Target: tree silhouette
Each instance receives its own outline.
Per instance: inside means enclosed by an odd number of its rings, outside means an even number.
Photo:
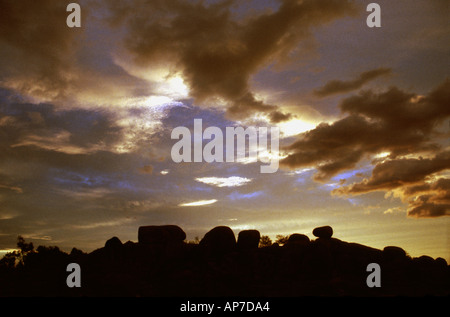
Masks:
[[[28,243],[26,243],[24,239],[20,234],[18,237],[17,246],[21,251],[24,255],[25,254],[34,250],[34,246],[32,242]]]
[[[260,239],[259,246],[262,247],[266,247],[272,245],[272,241],[270,237],[266,235],[262,235]]]
[[[19,250],[7,253],[1,260],[0,263],[1,266],[9,267],[10,268],[18,266],[18,265],[23,266],[24,262],[24,258],[25,258],[27,254],[34,252],[34,246],[32,242],[28,243],[26,243],[24,238],[20,235],[19,235],[17,239],[17,246]]]
[[[277,244],[282,245],[286,244],[289,238],[289,235],[276,235],[276,239],[275,243],[279,243]]]
[[[17,265],[21,258],[21,254],[20,251],[13,251],[5,254],[0,260],[0,269],[3,268],[9,268],[9,269],[13,268]]]

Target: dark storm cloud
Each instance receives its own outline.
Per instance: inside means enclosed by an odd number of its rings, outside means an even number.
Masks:
[[[82,24],[80,28],[69,28],[66,23],[66,19],[70,13],[65,10],[70,1],[62,1],[44,0],[40,1],[26,0],[6,0],[0,2],[0,87],[12,89],[26,97],[32,97],[36,100],[48,102],[55,104],[64,103],[65,107],[73,106],[66,101],[78,101],[99,104],[117,102],[118,98],[137,96],[148,93],[152,88],[149,83],[128,74],[114,62],[111,55],[115,47],[115,34],[107,27],[99,22],[100,17],[90,15],[94,10],[103,7],[94,0],[77,1],[81,7],[81,16]]]
[[[279,58],[284,57],[304,39],[308,37],[311,28],[356,12],[355,6],[349,1],[324,0],[318,1],[280,1],[280,7],[275,11],[249,17],[242,21],[236,21],[230,10],[235,1],[225,1],[207,5],[203,2],[183,1],[176,0],[168,1],[136,1],[125,2],[119,1],[110,1],[109,6],[112,14],[110,20],[113,25],[126,24],[127,30],[125,41],[127,47],[140,65],[150,67],[154,65],[167,65],[175,72],[181,71],[193,97],[200,102],[215,97],[223,98],[230,103],[229,114],[233,117],[246,116],[255,112],[267,113],[274,122],[289,120],[290,116],[279,111],[277,106],[264,104],[255,97],[249,86],[249,79],[256,71]]]
[[[339,107],[350,115],[331,124],[323,123],[319,125],[314,129],[300,135],[297,141],[285,148],[290,154],[284,159],[279,162],[283,165],[292,168],[311,166],[317,167],[318,172],[315,176],[317,180],[324,180],[336,175],[340,171],[353,168],[355,164],[367,156],[384,152],[390,152],[390,158],[394,158],[400,155],[418,153],[422,151],[434,151],[439,148],[435,138],[438,134],[434,131],[434,127],[445,120],[450,116],[450,80],[446,81],[426,96],[418,96],[414,94],[404,92],[394,87],[382,93],[375,93],[371,91],[362,92],[358,95],[344,99]]]
[[[383,75],[391,74],[391,69],[387,68],[379,68],[375,69],[361,73],[356,79],[347,81],[337,80],[333,80],[328,82],[322,87],[315,90],[314,94],[320,97],[324,97],[330,95],[341,93],[344,93],[361,88],[363,85],[372,80]]]
[[[0,1],[0,66],[2,70],[1,78],[8,86],[23,92],[41,96],[56,98],[63,95],[69,84],[75,48],[77,44],[75,40],[76,36],[81,34],[82,30],[68,28],[66,24],[67,13],[66,8],[68,2],[47,0],[38,1],[28,0],[19,1],[9,0]]]

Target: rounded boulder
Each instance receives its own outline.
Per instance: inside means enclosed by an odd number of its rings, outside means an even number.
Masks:
[[[306,244],[310,242],[310,241],[309,237],[303,234],[295,233],[293,234],[291,234],[288,239],[287,244]]]
[[[230,227],[224,226],[217,226],[206,233],[202,240],[200,242],[200,247],[205,248],[214,253],[226,253],[230,252],[234,250],[236,246],[236,239],[234,233]]]
[[[313,230],[313,235],[319,238],[322,238],[327,239],[331,238],[333,234],[333,230],[332,227],[328,226],[321,226],[323,227],[318,227]]]

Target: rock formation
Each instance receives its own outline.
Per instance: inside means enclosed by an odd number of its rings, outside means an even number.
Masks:
[[[64,253],[57,248],[40,247],[23,258],[23,265],[15,271],[7,261],[0,261],[0,296],[126,296],[137,297],[242,296],[261,297],[340,296],[450,296],[450,267],[444,258],[435,259],[425,255],[413,259],[400,247],[388,246],[381,250],[356,243],[349,243],[333,237],[333,229],[329,226],[315,228],[312,233],[317,239],[310,239],[306,234],[296,233],[290,235],[287,242],[282,246],[275,244],[263,247],[257,246],[261,236],[259,230],[244,230],[239,232],[237,242],[233,230],[225,226],[218,226],[207,232],[199,244],[185,243],[186,233],[177,225],[143,226],[138,229],[138,242],[129,241],[123,244],[115,235],[102,247],[89,253],[78,252]],[[77,289],[68,288],[65,284],[67,264],[74,262],[80,265],[82,273],[82,287]],[[381,287],[370,288],[366,283],[368,275],[367,268],[370,263],[377,263],[381,269]]]

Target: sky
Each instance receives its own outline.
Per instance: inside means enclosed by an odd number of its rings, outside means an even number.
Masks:
[[[312,229],[325,225],[333,226],[335,238],[381,249],[391,245],[400,246],[411,256],[441,257],[450,262],[449,218],[450,212],[450,82],[449,78],[450,32],[448,0],[375,1],[380,5],[381,28],[366,25],[368,1],[318,0],[222,0],[207,1],[185,0],[80,0],[81,28],[66,26],[68,1],[2,0],[0,8],[0,255],[15,248],[18,234],[35,245],[57,246],[69,253],[73,246],[86,252],[102,247],[106,240],[116,235],[122,242],[137,241],[138,226],[173,224],[182,227],[191,241],[218,225],[230,226],[236,234],[245,229],[256,229],[274,240],[278,234],[304,233],[313,239]],[[279,169],[274,173],[260,173],[261,161],[237,160],[233,162],[174,162],[170,153],[177,140],[170,136],[176,127],[186,127],[193,131],[194,119],[202,119],[203,129],[215,126],[225,132],[227,127],[279,127]]]

